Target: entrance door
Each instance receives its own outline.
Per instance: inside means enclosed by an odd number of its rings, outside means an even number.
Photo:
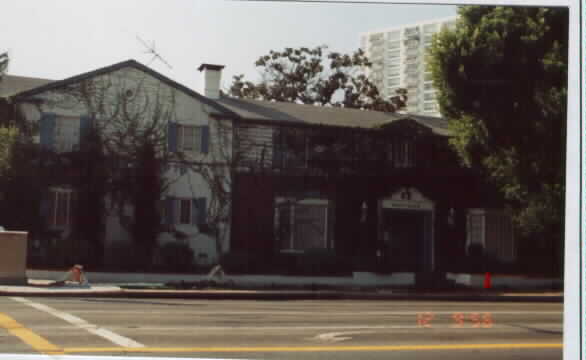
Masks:
[[[427,249],[425,249],[426,219],[427,211],[415,211],[391,209],[383,209],[382,214],[382,234],[384,245],[386,261],[391,262],[394,268],[400,269],[403,271],[423,271],[425,268],[425,262],[427,259]]]

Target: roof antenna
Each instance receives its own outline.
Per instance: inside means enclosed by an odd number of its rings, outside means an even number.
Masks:
[[[156,50],[154,40],[151,45],[147,44],[143,39],[141,39],[137,34],[136,37],[147,49],[146,53],[152,54],[153,56],[147,65],[149,65],[156,59],[160,60],[162,62],[166,65],[172,70],[172,66],[164,59],[162,57]]]

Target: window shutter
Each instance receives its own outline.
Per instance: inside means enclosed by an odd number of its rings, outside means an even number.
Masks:
[[[46,225],[49,225],[53,223],[52,218],[54,211],[55,193],[50,191],[44,193],[41,199],[39,211],[39,214],[41,218],[41,222]]]
[[[200,211],[198,199],[196,198],[197,199],[192,199],[191,204],[191,221],[192,225],[198,225],[199,223],[199,215]]]
[[[202,135],[201,142],[201,152],[204,154],[208,154],[209,150],[209,137],[210,133],[209,130],[209,126],[203,126],[201,129],[201,137]]]
[[[196,224],[203,224],[207,223],[207,203],[206,198],[197,198],[193,200],[193,205],[196,210],[192,214],[193,218],[193,222]]]
[[[178,126],[177,124],[172,122],[168,122],[167,136],[168,150],[170,152],[176,152],[177,150],[177,130]]]
[[[168,197],[165,201],[165,217],[166,215],[165,223],[169,225],[171,225],[175,224],[175,220],[174,222],[175,216],[174,212],[175,206],[175,199]]]
[[[82,144],[86,137],[87,137],[91,130],[93,125],[92,118],[88,115],[82,115],[80,118],[80,129],[79,134],[80,140],[79,138],[79,143]]]
[[[42,113],[40,118],[39,125],[40,144],[42,148],[47,149],[54,149],[55,143],[56,114],[52,113]]]

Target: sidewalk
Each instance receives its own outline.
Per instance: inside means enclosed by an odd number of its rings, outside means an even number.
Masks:
[[[488,290],[482,291],[431,291],[406,289],[386,290],[326,290],[322,291],[300,290],[238,290],[216,289],[190,290],[127,289],[113,284],[92,284],[84,286],[69,284],[57,287],[49,285],[50,281],[40,280],[29,280],[29,286],[0,286],[0,296],[53,297],[88,297],[133,298],[165,298],[188,299],[217,300],[374,300],[463,301],[512,302],[563,302],[563,292],[526,292],[522,293],[502,292]]]

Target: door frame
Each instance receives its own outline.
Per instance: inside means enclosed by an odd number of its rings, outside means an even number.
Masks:
[[[423,213],[424,219],[423,260],[423,270],[427,272],[432,272],[435,268],[435,203],[425,197],[415,188],[409,187],[407,188],[401,188],[396,191],[392,195],[380,198],[377,202],[378,230],[378,244],[382,244],[384,235],[383,230],[383,210],[391,210],[419,212]]]

